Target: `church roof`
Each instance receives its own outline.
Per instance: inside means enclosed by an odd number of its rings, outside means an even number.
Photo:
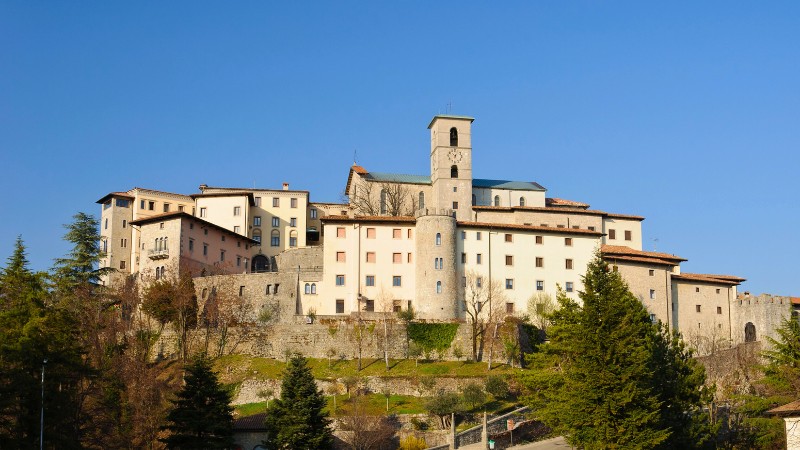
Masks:
[[[498,189],[515,190],[538,191],[544,191],[547,190],[536,182],[514,181],[501,180],[481,179],[473,179],[473,187]]]

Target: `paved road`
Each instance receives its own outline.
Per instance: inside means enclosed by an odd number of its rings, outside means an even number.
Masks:
[[[533,443],[520,445],[511,447],[507,450],[570,450],[574,448],[567,444],[563,437],[558,437]],[[481,444],[481,443],[460,447],[460,450],[484,450]]]

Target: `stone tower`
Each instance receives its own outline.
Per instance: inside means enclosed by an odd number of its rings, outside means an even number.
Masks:
[[[416,231],[415,294],[418,316],[423,319],[447,321],[457,318],[457,299],[458,291],[456,261],[456,220],[448,212],[441,214],[434,213],[430,207],[425,215],[420,215],[416,222]]]
[[[428,127],[431,131],[431,169],[432,197],[430,205],[439,212],[443,210],[452,210],[458,220],[468,220],[471,215],[472,191],[472,169],[471,124],[475,118],[446,115],[438,115],[433,118]]]

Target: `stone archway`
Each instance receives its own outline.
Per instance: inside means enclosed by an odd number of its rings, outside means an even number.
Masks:
[[[267,272],[269,269],[269,260],[266,256],[262,254],[257,254],[259,255],[254,256],[252,260],[251,272],[256,273]]]
[[[756,330],[755,326],[752,322],[748,322],[745,326],[745,342],[755,342],[757,337],[756,334]]]

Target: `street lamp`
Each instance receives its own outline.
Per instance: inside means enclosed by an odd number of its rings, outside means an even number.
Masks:
[[[40,427],[40,450],[43,449],[43,444],[44,422],[44,382],[45,366],[48,360],[45,358],[42,363],[41,378],[41,404]]]

